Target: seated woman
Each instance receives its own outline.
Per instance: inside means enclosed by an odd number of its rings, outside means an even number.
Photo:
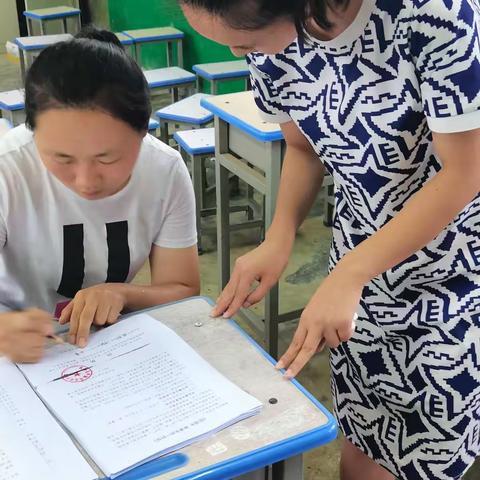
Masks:
[[[109,32],[91,29],[71,41],[59,43],[44,50],[33,64],[27,76],[25,88],[26,124],[12,130],[0,139],[0,319],[0,353],[18,362],[35,362],[41,358],[48,335],[53,333],[53,318],[58,317],[61,323],[70,323],[69,341],[81,347],[86,345],[91,324],[106,325],[116,321],[121,312],[140,309],[198,294],[199,280],[193,190],[187,169],[178,152],[146,133],[151,112],[148,87],[140,68],[124,51],[115,36]],[[150,264],[151,285],[142,286],[129,284],[148,258]]]

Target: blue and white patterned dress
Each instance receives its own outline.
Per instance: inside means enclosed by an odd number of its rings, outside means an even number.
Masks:
[[[447,133],[480,128],[480,8],[477,0],[365,0],[355,21],[344,33],[329,42],[308,38],[306,42],[295,42],[278,55],[251,54],[249,59],[256,100],[265,120],[282,123],[292,120],[299,126],[333,176],[336,187],[336,207],[331,254],[332,266],[347,252],[385,225],[421,187],[442,168],[432,148],[432,132]],[[346,437],[382,466],[401,479],[459,479],[480,453],[480,198],[476,199],[431,243],[399,265],[371,281],[363,291],[356,332],[351,340],[331,352],[332,384],[336,415]],[[480,160],[480,152],[471,152]]]

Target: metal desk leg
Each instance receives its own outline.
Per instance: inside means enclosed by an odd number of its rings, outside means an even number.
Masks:
[[[40,20],[40,33],[41,35],[45,35],[45,29],[43,20]]]
[[[197,155],[189,155],[190,160],[191,164],[192,180],[194,191],[195,199],[196,217],[197,239],[197,246],[200,254],[202,251],[201,221],[202,199],[202,157]]]
[[[272,480],[303,480],[304,477],[303,472],[303,455],[301,454],[290,458],[282,462],[277,463],[272,466]]]
[[[20,48],[19,47],[19,51],[21,75],[22,84],[24,85],[25,84],[26,72],[26,67],[25,56],[24,51]]]
[[[177,39],[177,62],[179,67],[182,68],[183,68],[184,64],[183,53],[183,39],[179,39],[178,41]]]
[[[33,26],[31,18],[27,18],[27,30],[28,36],[32,36],[33,34]]]
[[[213,79],[210,81],[211,85],[211,93],[212,95],[216,95],[218,90],[217,84],[216,80]]]
[[[281,142],[270,142],[266,144],[266,159],[265,178],[266,184],[265,207],[265,232],[268,229],[272,222],[274,215],[280,180],[282,157],[282,147]],[[277,283],[265,297],[265,339],[268,352],[275,358],[278,358],[278,328],[279,306],[279,288]]]
[[[67,17],[63,17],[62,19],[63,33],[67,33],[68,32]]]
[[[169,129],[168,122],[162,119],[160,119],[160,137],[161,141],[162,141],[168,145],[169,143]]]
[[[78,31],[79,33],[82,28],[81,19],[81,15],[77,15],[77,33]]]
[[[216,162],[215,166],[216,176],[217,223],[217,248],[219,280],[219,288],[223,289],[229,280],[230,274],[230,240],[229,195],[229,173],[227,169],[221,165],[221,155],[228,152],[228,125],[223,121],[215,116],[215,130]]]
[[[263,468],[258,470],[239,476],[234,478],[236,479],[233,480],[265,480],[265,469]]]
[[[135,45],[135,59],[140,67],[142,66],[141,53],[141,46],[140,44],[136,42],[134,45]]]
[[[166,49],[167,63],[167,67],[171,67],[172,65],[173,44],[172,42],[173,41],[167,41]]]

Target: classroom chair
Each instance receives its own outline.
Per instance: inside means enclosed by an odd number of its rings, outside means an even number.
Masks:
[[[67,6],[58,6],[56,7],[46,8],[29,10],[25,10],[23,13],[27,20],[27,28],[29,36],[33,34],[33,22],[39,22],[40,28],[40,34],[43,35],[46,33],[46,24],[51,21],[62,20],[62,25],[63,33],[68,33],[68,18],[75,18],[78,32],[81,28],[81,9]]]
[[[197,64],[192,67],[197,76],[197,91],[201,91],[202,86],[201,84],[202,80],[210,82],[210,92],[214,95],[218,93],[218,84],[223,81],[227,80],[231,80],[244,78],[246,84],[244,89],[248,89],[248,83],[250,74],[246,60],[237,60],[235,61],[231,61]]]
[[[202,224],[203,218],[215,215],[217,211],[216,207],[206,207],[206,200],[207,194],[210,188],[207,184],[206,176],[207,168],[207,162],[214,156],[215,150],[215,130],[212,126],[211,128],[202,128],[190,130],[176,131],[173,136],[178,145],[179,150],[186,163],[190,165],[191,174],[195,197],[197,234],[198,238],[197,243],[199,254],[203,254],[202,237],[208,230]],[[250,218],[252,212],[251,201],[249,197],[246,204],[230,206],[230,212],[246,212]]]
[[[13,126],[17,126],[25,121],[25,116],[24,89],[18,89],[10,91],[0,92],[0,109],[3,118],[8,120]]]
[[[172,60],[173,54],[173,47],[176,43],[177,51],[177,66],[183,68],[183,43],[184,33],[181,31],[173,27],[160,27],[156,28],[152,28],[129,30],[122,32],[133,40],[135,48],[135,58],[138,64],[142,66],[141,50],[143,45],[150,43],[166,43],[166,62],[168,67],[173,66]]]
[[[149,70],[145,70],[144,74],[150,89],[152,96],[156,95],[163,90],[170,90],[172,97],[172,103],[179,101],[179,89],[184,88],[193,91],[196,85],[196,78],[194,74],[178,67],[167,67],[165,68],[161,68]]]
[[[65,34],[46,35],[23,37],[16,37],[15,42],[19,49],[19,53],[22,83],[24,85],[26,72],[40,52],[44,49],[56,43],[70,40],[73,36],[67,33]]]
[[[158,137],[158,132],[160,125],[160,123],[156,120],[152,118],[149,121],[148,129],[148,133],[156,137]]]
[[[199,93],[195,94],[156,111],[155,115],[160,121],[160,136],[161,140],[168,144],[170,139],[170,125],[179,126],[185,126],[191,128],[205,127],[209,123],[213,121],[213,114],[209,111],[202,107],[200,103],[202,99],[210,95]]]

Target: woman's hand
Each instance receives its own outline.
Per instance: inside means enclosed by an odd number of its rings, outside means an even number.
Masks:
[[[14,362],[19,363],[33,363],[37,362],[42,358],[47,341],[47,336],[55,334],[52,323],[52,315],[46,312],[36,309],[31,309],[19,312],[13,312],[5,313],[0,315],[0,353],[4,355]]]
[[[91,325],[103,326],[115,323],[125,306],[126,302],[123,292],[122,284],[110,284],[102,284],[87,288],[78,292],[73,299],[62,311],[59,321],[60,324],[70,323],[69,338],[70,343],[75,344],[82,348],[86,346],[90,330]]]
[[[242,307],[247,308],[259,302],[278,281],[287,265],[291,247],[281,242],[265,240],[261,245],[236,260],[234,269],[229,282],[221,293],[211,314],[215,317],[222,315],[225,319],[233,316]],[[260,283],[252,290],[252,286],[256,282]]]
[[[288,349],[278,362],[277,369],[287,369],[285,376],[289,378],[295,377],[311,358],[326,345],[332,348],[337,348],[341,343],[349,340],[354,333],[355,327],[356,310],[358,306],[363,288],[363,282],[354,279],[350,274],[344,273],[340,270],[334,269],[320,286],[303,311],[297,330]]]

